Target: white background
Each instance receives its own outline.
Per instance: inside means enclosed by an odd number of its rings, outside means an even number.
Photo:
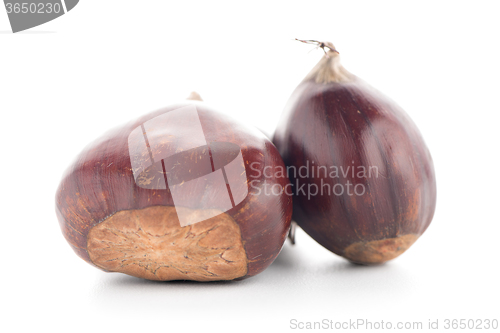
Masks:
[[[302,1],[251,2],[82,0],[71,12],[51,22],[22,33],[12,34],[4,8],[0,8],[1,203],[1,302],[3,306],[0,329],[5,332],[202,332],[273,332],[290,331],[290,320],[307,321],[365,319],[378,322],[419,321],[438,320],[442,329],[445,319],[500,319],[499,292],[499,124],[500,27],[499,2]],[[292,41],[296,38],[331,40],[340,52],[345,67],[397,101],[417,123],[434,158],[438,189],[436,216],[428,230],[408,252],[384,266],[356,267],[320,247],[303,232],[298,232],[296,247],[287,243],[275,263],[260,275],[241,282],[204,284],[183,282],[159,283],[99,271],[77,257],[63,238],[54,212],[54,195],[63,172],[84,146],[109,129],[198,91],[207,103],[247,123],[271,133],[292,91],[323,54],[310,46]]]

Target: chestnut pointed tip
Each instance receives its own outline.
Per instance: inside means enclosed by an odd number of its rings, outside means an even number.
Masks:
[[[193,91],[192,91],[186,99],[189,100],[203,101],[201,97],[197,92]]]
[[[327,41],[309,40],[304,40],[296,38],[295,39],[295,40],[303,43],[316,45],[318,49],[319,48],[320,48],[325,52],[325,56],[328,57],[329,53],[333,53],[340,54],[339,52],[331,42]],[[328,52],[324,49],[327,48]]]

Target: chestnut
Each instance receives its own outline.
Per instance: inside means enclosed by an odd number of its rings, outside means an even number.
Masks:
[[[107,133],[84,149],[65,173],[56,194],[56,212],[64,236],[77,255],[89,263],[105,271],[123,273],[151,280],[184,280],[207,281],[242,279],[258,274],[271,264],[280,252],[289,229],[292,211],[292,197],[283,191],[267,195],[262,187],[275,185],[284,188],[290,183],[286,176],[264,178],[264,168],[283,168],[284,164],[275,146],[259,131],[240,124],[229,117],[215,111],[200,101],[192,101],[175,104],[151,113]]]
[[[363,264],[377,264],[393,259],[407,250],[428,227],[433,217],[436,203],[436,183],[432,159],[419,131],[407,114],[394,102],[345,69],[340,62],[338,52],[330,42],[302,41],[314,44],[326,51],[324,56],[292,94],[286,106],[273,140],[285,162],[294,191],[294,203],[293,218],[302,229],[325,248],[353,262]]]

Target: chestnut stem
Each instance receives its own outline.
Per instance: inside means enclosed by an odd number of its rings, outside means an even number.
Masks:
[[[303,43],[316,45],[317,47],[315,48],[321,48],[324,52],[326,57],[327,56],[328,58],[328,52],[324,49],[327,48],[329,49],[329,52],[333,52],[339,54],[339,53],[335,48],[331,42],[323,42],[315,40],[303,40],[295,38],[295,40],[296,40]]]
[[[297,224],[295,221],[291,221],[290,229],[288,234],[288,238],[289,238],[293,246],[295,243],[295,236],[297,225]]]
[[[313,44],[317,46],[316,48],[321,48],[325,54],[315,67],[310,72],[303,81],[312,80],[318,83],[326,84],[330,83],[351,82],[355,80],[355,76],[350,73],[341,65],[340,60],[339,53],[331,42],[323,42],[315,40],[305,40],[295,39],[298,41],[308,44]]]

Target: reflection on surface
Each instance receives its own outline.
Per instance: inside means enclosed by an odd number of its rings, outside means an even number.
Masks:
[[[205,315],[213,321],[222,311],[226,317],[232,317],[242,321],[248,320],[248,314],[261,318],[269,318],[286,327],[290,320],[299,313],[305,318],[323,318],[320,316],[339,316],[346,312],[353,313],[366,313],[382,315],[389,311],[408,311],[400,304],[422,296],[415,289],[423,287],[422,276],[429,274],[423,271],[419,277],[414,276],[419,267],[412,267],[411,262],[405,266],[400,259],[398,263],[375,266],[360,266],[351,264],[320,246],[302,230],[297,229],[297,244],[293,246],[287,241],[282,251],[273,264],[259,275],[240,281],[201,283],[186,281],[157,282],[132,277],[121,274],[108,274],[100,272],[94,283],[94,288],[91,294],[91,306],[102,311],[112,310],[117,313],[128,313],[132,315],[138,311],[143,311],[165,316],[184,316],[186,307],[199,316]],[[383,307],[373,307],[383,301]],[[322,312],[318,315],[319,308]]]

